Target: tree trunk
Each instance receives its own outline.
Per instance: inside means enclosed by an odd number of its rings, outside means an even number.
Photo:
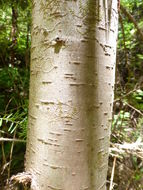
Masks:
[[[115,75],[115,67],[116,47],[118,14],[117,13],[117,0],[113,1],[101,0],[97,1],[93,0],[53,0],[49,1],[43,0],[33,0],[32,27],[31,67],[30,92],[28,138],[26,158],[26,170],[32,174],[36,185],[35,189],[44,190],[106,190],[106,179],[108,164],[108,153],[111,121],[112,117],[113,95]]]
[[[11,65],[14,66],[15,58],[15,48],[17,44],[17,29],[18,31],[17,24],[18,12],[16,2],[12,2],[12,25],[11,36],[12,40],[11,51]]]

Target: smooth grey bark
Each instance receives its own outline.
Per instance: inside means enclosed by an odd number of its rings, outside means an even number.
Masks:
[[[116,46],[118,18],[117,7],[117,0],[112,1],[102,0],[97,1],[93,0],[33,0],[32,27],[31,67],[30,86],[29,123],[27,148],[26,157],[26,171],[31,172],[34,178],[35,190],[106,190],[106,179],[108,164],[108,154],[113,101],[114,91]]]

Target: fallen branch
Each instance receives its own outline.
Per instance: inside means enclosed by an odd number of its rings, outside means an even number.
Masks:
[[[127,143],[121,144],[115,143],[111,143],[111,146],[109,152],[110,150],[110,155],[114,156],[119,157],[122,155],[126,154],[126,153],[135,155],[140,158],[143,159],[143,141],[142,143],[140,137],[136,142],[132,143]]]

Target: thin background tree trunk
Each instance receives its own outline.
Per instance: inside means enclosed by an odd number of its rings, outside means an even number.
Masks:
[[[17,39],[18,25],[17,27],[18,12],[16,2],[12,2],[12,23],[11,36],[12,40],[11,51],[11,62],[12,66],[14,66],[15,58],[15,47],[17,44]]]
[[[62,0],[54,0],[50,1],[42,0],[33,0],[32,27],[31,67],[30,90],[29,119],[28,141],[27,145],[26,162],[26,171],[31,172],[36,185],[35,189],[46,190],[106,190],[106,179],[108,164],[108,153],[113,101],[114,91],[116,49],[117,27],[118,14],[117,11],[117,0],[113,1],[101,0],[97,1],[93,0],[72,0],[68,1]]]

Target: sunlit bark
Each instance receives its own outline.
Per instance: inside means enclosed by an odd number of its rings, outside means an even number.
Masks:
[[[27,145],[26,164],[26,170],[32,173],[36,185],[35,189],[44,190],[106,190],[106,178],[108,163],[108,153],[111,121],[112,117],[113,93],[114,87],[117,28],[117,1],[73,0],[54,0],[50,1],[42,0],[34,0],[32,17],[33,21],[32,26],[31,68],[30,91],[29,120],[28,141]]]

